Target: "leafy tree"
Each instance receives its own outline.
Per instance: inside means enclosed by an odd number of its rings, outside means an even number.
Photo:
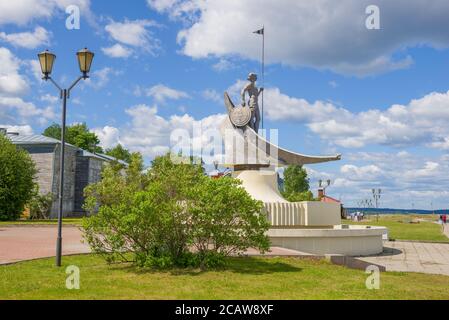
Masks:
[[[290,165],[285,169],[284,174],[284,189],[282,193],[284,197],[288,200],[292,202],[305,201],[313,201],[313,195],[310,190],[309,179],[307,175],[307,171],[300,165]]]
[[[307,171],[300,165],[290,165],[285,169],[284,174],[284,192],[288,194],[295,192],[303,192],[308,191],[310,187],[309,184],[309,180],[307,175]]]
[[[0,220],[15,220],[19,218],[24,209],[25,204],[31,199],[35,185],[34,180],[36,172],[35,165],[28,153],[12,144],[7,137],[0,135]]]
[[[69,126],[67,134],[69,143],[71,143],[81,148],[82,149],[87,150],[91,152],[101,153],[103,152],[102,148],[97,145],[101,144],[99,139],[95,133],[89,131],[89,129],[85,123],[77,124]]]
[[[92,152],[99,153],[103,152],[102,148],[97,145],[101,144],[99,139],[95,133],[89,131],[89,129],[85,123],[80,124],[75,124],[71,126],[66,126],[66,134],[65,139],[67,143],[74,145],[82,149]],[[59,140],[61,139],[61,128],[59,124],[54,123],[50,126],[44,130],[43,135],[49,137]]]
[[[113,148],[108,149],[105,151],[106,155],[108,155],[120,160],[124,161],[129,164],[131,161],[131,152],[125,148],[120,144],[116,144],[118,145]]]
[[[61,139],[61,128],[59,124],[53,123],[53,124],[46,128],[42,134],[42,135],[59,140]]]
[[[118,144],[115,148],[107,149],[105,153],[110,156],[115,157],[113,158],[117,159],[111,162],[111,166],[115,169],[113,170],[119,171],[123,169],[127,166],[117,160],[121,160],[129,164],[133,161],[132,160],[133,156],[137,156],[141,157],[141,154],[137,152],[138,153],[132,153],[121,145],[122,144]]]
[[[232,253],[239,253],[251,246],[263,251],[269,248],[269,241],[265,233],[269,226],[265,216],[260,214],[262,210],[262,203],[252,199],[240,185],[240,181],[229,178],[213,180],[205,175],[201,166],[189,163],[174,163],[169,155],[154,159],[151,169],[146,173],[142,173],[142,159],[134,155],[124,176],[107,165],[103,173],[103,180],[86,188],[86,208],[90,210],[98,209],[98,214],[83,220],[84,236],[95,252],[103,254],[109,262],[131,261],[140,266],[198,266],[204,268],[213,266],[223,263],[224,257]]]
[[[292,202],[311,201],[315,201],[313,194],[311,191],[307,191],[303,192],[294,192],[287,195],[285,197],[288,201]]]

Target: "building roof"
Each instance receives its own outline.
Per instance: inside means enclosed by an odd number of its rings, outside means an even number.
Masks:
[[[29,135],[11,134],[7,134],[8,137],[14,145],[53,145],[60,144],[59,140],[41,135]],[[86,157],[95,158],[104,161],[113,161],[115,160],[124,165],[129,165],[125,162],[108,155],[92,153],[88,151],[82,149],[68,143],[65,144],[78,149],[82,156]]]
[[[121,164],[126,166],[129,164],[125,162],[125,161],[117,159],[111,156],[99,153],[94,153],[81,149],[79,149],[84,157],[96,158],[97,159],[110,162],[111,161],[116,161]]]
[[[11,140],[13,144],[59,144],[60,142],[59,140],[41,135],[25,135],[7,134],[7,137]]]
[[[340,204],[341,202],[341,201],[326,195],[325,195],[321,197],[321,201],[323,202],[336,203]]]

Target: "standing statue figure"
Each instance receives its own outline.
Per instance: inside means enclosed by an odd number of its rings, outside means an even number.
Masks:
[[[246,92],[248,92],[249,98],[248,105],[251,111],[251,119],[249,125],[254,131],[258,132],[260,121],[260,112],[258,102],[258,98],[260,94],[265,88],[258,89],[255,84],[257,80],[257,75],[253,73],[250,73],[247,80],[251,81],[241,90],[242,106],[245,107],[246,105]]]

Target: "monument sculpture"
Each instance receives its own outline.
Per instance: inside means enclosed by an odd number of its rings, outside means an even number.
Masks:
[[[262,91],[255,86],[255,82],[258,78],[254,73],[250,73],[248,77],[250,81],[241,91],[242,104],[237,106],[232,101],[229,95],[225,91],[224,98],[225,104],[229,117],[224,120],[220,128],[224,140],[225,148],[225,160],[223,165],[230,167],[258,169],[262,167],[273,167],[278,165],[282,166],[294,164],[300,165],[333,161],[341,160],[341,155],[321,156],[313,156],[301,154],[283,149],[268,141],[263,135],[259,135],[258,128],[260,117],[260,113],[258,103],[258,96]],[[248,107],[245,101],[247,91],[249,95],[249,102]]]
[[[312,253],[323,254],[367,255],[383,252],[382,236],[387,230],[382,227],[348,226],[341,226],[341,209],[339,204],[316,201],[290,202],[283,198],[278,189],[278,178],[276,168],[294,164],[305,165],[340,160],[342,155],[318,156],[306,155],[283,149],[274,142],[259,134],[258,129],[260,117],[258,98],[263,89],[258,89],[255,84],[258,77],[251,72],[248,77],[249,82],[241,91],[242,104],[236,107],[227,92],[224,96],[224,101],[229,116],[222,122],[220,129],[225,146],[223,166],[233,169],[232,175],[242,181],[242,185],[252,197],[263,202],[266,216],[272,226],[268,234],[273,245]],[[249,104],[246,103],[246,92],[249,96]]]
[[[260,123],[260,113],[258,101],[258,98],[264,89],[263,87],[259,89],[256,87],[257,75],[253,73],[249,73],[247,80],[250,82],[242,89],[241,93],[242,103],[242,107],[246,107],[246,92],[249,96],[249,100],[248,105],[250,109],[251,113],[251,117],[249,125],[255,132],[258,132]]]

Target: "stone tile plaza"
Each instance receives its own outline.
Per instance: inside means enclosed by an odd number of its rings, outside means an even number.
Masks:
[[[29,300],[144,300],[145,315],[162,319],[244,317],[287,319],[308,308],[304,300],[320,300],[319,314],[335,317],[336,307],[326,308],[327,300],[449,300],[449,32],[449,1],[394,0],[390,1],[258,0],[160,0],[112,1],[74,0],[0,0],[0,301]],[[416,310],[417,305],[395,308],[404,312]],[[380,303],[365,310],[385,312]],[[97,313],[115,310],[106,306],[95,309]],[[118,305],[117,313],[132,310]]]

